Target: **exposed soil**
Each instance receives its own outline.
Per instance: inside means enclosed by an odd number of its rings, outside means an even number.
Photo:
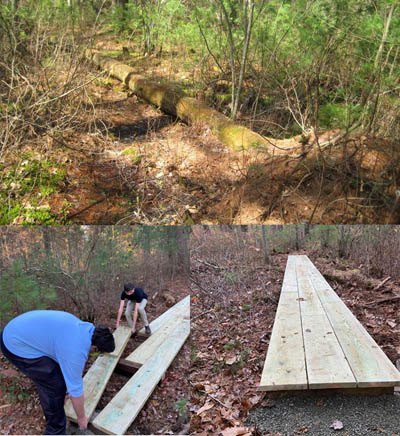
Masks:
[[[189,341],[186,342],[167,371],[164,378],[158,385],[149,399],[128,430],[128,434],[187,434],[188,422],[188,416],[187,407],[183,404],[179,414],[176,403],[181,400],[184,402],[189,400],[189,383],[182,383],[182,380],[188,380],[188,375],[190,348]],[[6,358],[0,355],[0,434],[41,434],[45,426],[45,421],[37,393],[32,381],[15,369]],[[149,294],[150,299],[146,309],[150,322],[170,307],[166,297],[167,293],[177,302],[188,294],[187,280],[178,277],[172,282],[167,284],[166,289],[154,298]],[[114,372],[98,405],[97,413],[101,410],[122,387],[127,381],[129,377]],[[115,324],[115,319],[110,317],[110,308],[104,308],[103,315],[95,322],[105,324],[114,330]],[[126,347],[122,357],[127,357],[139,344],[139,340],[131,339]],[[96,357],[89,357],[84,372],[85,374]],[[116,315],[118,307],[116,305],[115,310]]]
[[[266,410],[276,405],[273,395],[257,391],[264,363],[278,302],[287,258],[287,254],[274,254],[269,267],[264,265],[261,257],[245,264],[232,258],[232,253],[226,262],[218,264],[203,258],[198,259],[192,258],[192,347],[190,375],[192,388],[191,403],[191,432],[197,435],[252,435],[281,434],[271,427],[269,433],[267,423],[261,424],[263,418],[253,418],[247,422],[249,411],[261,406]],[[400,285],[399,281],[389,281],[376,290],[382,279],[365,276],[357,265],[351,265],[343,261],[310,256],[311,260],[326,277],[334,289],[392,361],[400,366],[400,299],[394,299],[378,304],[368,304],[396,294]],[[383,422],[376,420],[375,427],[380,428]],[[293,406],[295,415],[302,413]],[[282,423],[282,434],[286,434]],[[364,413],[368,413],[368,408],[364,408]],[[308,254],[302,252],[292,254]]]

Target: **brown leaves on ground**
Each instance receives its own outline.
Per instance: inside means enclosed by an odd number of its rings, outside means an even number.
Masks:
[[[249,410],[263,401],[265,394],[257,391],[277,305],[276,304],[282,282],[285,256],[275,256],[274,267],[270,269],[261,266],[253,267],[230,261],[223,265],[215,266],[205,261],[204,263],[192,259],[192,333],[191,368],[191,432],[197,435],[208,434],[227,436],[259,434],[256,429],[244,426]]]

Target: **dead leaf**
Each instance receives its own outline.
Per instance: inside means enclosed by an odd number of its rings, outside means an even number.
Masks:
[[[395,328],[397,325],[397,323],[391,320],[387,320],[387,323],[390,327]]]
[[[231,357],[226,360],[225,359],[225,363],[228,365],[231,365],[235,363],[237,359],[237,356],[232,356],[234,357]]]
[[[241,427],[230,427],[232,428],[228,428],[222,431],[222,435],[225,436],[237,436],[242,435],[247,436],[251,436],[251,431],[249,431],[249,428]]]
[[[250,403],[251,401],[252,405],[256,405],[261,399],[262,397],[263,396],[257,395],[255,396],[251,398],[250,399]]]
[[[338,420],[336,420],[331,424],[330,428],[333,428],[335,430],[340,430],[344,428],[342,427],[344,427],[342,422]]]
[[[10,369],[3,370],[2,373],[3,376],[12,378],[13,377],[18,377],[19,375],[19,373],[15,370],[12,368],[8,368]]]
[[[214,406],[214,403],[210,402],[208,402],[200,408],[196,413],[198,415],[199,415],[204,412],[210,409]]]
[[[266,400],[261,403],[261,407],[266,407],[270,408],[275,407],[276,403],[272,400],[270,399],[268,399]]]

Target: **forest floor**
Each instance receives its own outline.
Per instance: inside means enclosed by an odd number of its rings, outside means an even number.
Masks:
[[[189,341],[186,341],[167,371],[164,378],[157,386],[151,396],[127,431],[130,434],[177,434],[188,433],[189,421],[188,405],[189,401],[189,383],[182,383],[182,380],[188,380],[190,349]],[[35,386],[31,380],[20,373],[4,356],[0,353],[0,434],[42,434],[45,426],[45,421]],[[167,284],[166,290],[157,294],[156,298],[150,297],[146,310],[150,322],[167,310],[172,304],[173,299],[175,303],[185,297],[188,293],[187,281],[178,277],[172,282]],[[110,379],[95,412],[100,412],[123,386],[129,380],[127,376],[114,372]],[[110,312],[110,307],[98,312],[102,314],[95,323],[103,323],[114,331],[118,305],[117,301],[115,314]],[[140,344],[139,340],[131,339],[124,350],[122,357],[126,357]],[[85,367],[84,374],[89,369],[96,357],[90,356]]]
[[[192,283],[192,344],[190,377],[192,390],[191,397],[191,432],[198,436],[214,435],[231,436],[243,435],[250,436],[283,436],[295,434],[325,435],[334,430],[328,427],[320,433],[313,433],[312,417],[303,425],[294,428],[293,434],[284,431],[289,427],[286,418],[295,426],[293,419],[299,415],[302,406],[289,401],[285,415],[272,394],[257,391],[265,359],[281,289],[288,254],[273,254],[270,267],[263,265],[260,261],[244,263],[234,259],[218,264],[200,256],[192,259],[191,275]],[[400,294],[400,281],[389,280],[377,290],[373,289],[385,279],[366,275],[362,265],[352,265],[345,261],[301,252],[292,254],[307,254],[334,289],[392,361],[400,368],[400,300],[391,298]],[[267,413],[254,415],[259,410],[271,410],[276,407],[276,424],[274,432],[268,432]],[[360,423],[370,410],[366,406],[358,418]],[[375,427],[379,432],[383,423],[376,421]],[[385,298],[389,301],[368,305]]]
[[[94,80],[85,87],[79,128],[64,129],[61,139],[46,133],[32,143],[27,142],[18,153],[4,154],[3,185],[8,187],[4,200],[14,210],[8,214],[11,223],[150,224],[278,224],[308,221],[315,223],[395,223],[399,212],[396,201],[397,177],[394,172],[399,158],[395,144],[387,140],[354,135],[345,143],[333,148],[331,153],[311,159],[280,163],[260,153],[249,160],[240,153],[232,151],[218,141],[206,126],[188,126],[136,97],[117,80],[100,75],[93,65],[86,75]],[[95,47],[102,52],[134,67],[137,73],[158,81],[171,83],[222,111],[226,110],[220,99],[230,93],[226,85],[220,85],[219,74],[208,66],[209,59],[178,51],[164,52],[161,59],[155,55],[140,57],[133,43],[115,41],[115,37],[102,34]],[[250,115],[242,114],[239,120],[262,134],[271,134],[267,127],[274,125],[274,110],[267,117],[253,121]],[[53,186],[39,186],[39,179],[51,179],[51,173],[45,177],[36,174],[38,163],[33,169],[27,162],[46,161],[42,169],[60,176]],[[338,134],[338,129],[321,133],[319,143]],[[26,187],[18,178],[19,173],[32,179]],[[130,55],[122,55],[123,46],[128,46]],[[287,141],[297,143],[299,136]]]

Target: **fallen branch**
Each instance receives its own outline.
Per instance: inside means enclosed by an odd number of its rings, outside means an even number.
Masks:
[[[373,302],[366,304],[363,305],[363,307],[369,307],[378,304],[400,300],[400,295],[396,295],[398,296],[383,299],[379,300],[377,300]]]
[[[230,407],[229,407],[213,396],[204,390],[198,389],[196,389],[197,391],[207,395],[208,396],[213,400],[218,403],[222,406],[226,408],[226,409],[230,409]],[[191,382],[189,383],[193,386],[195,385]]]
[[[91,204],[76,212],[69,214],[67,217],[68,220],[73,218],[82,213],[86,211],[92,207],[104,201],[108,197],[104,196],[97,200],[92,203]]]
[[[382,287],[387,281],[391,279],[390,275],[389,277],[388,277],[385,279],[374,288],[373,291],[375,291]]]
[[[203,288],[200,284],[191,277],[190,276],[190,281],[196,285],[199,289],[208,295],[209,295],[209,292]]]
[[[199,318],[204,315],[212,311],[213,309],[214,308],[207,310],[194,317],[191,317],[191,321],[192,323],[195,319]]]

